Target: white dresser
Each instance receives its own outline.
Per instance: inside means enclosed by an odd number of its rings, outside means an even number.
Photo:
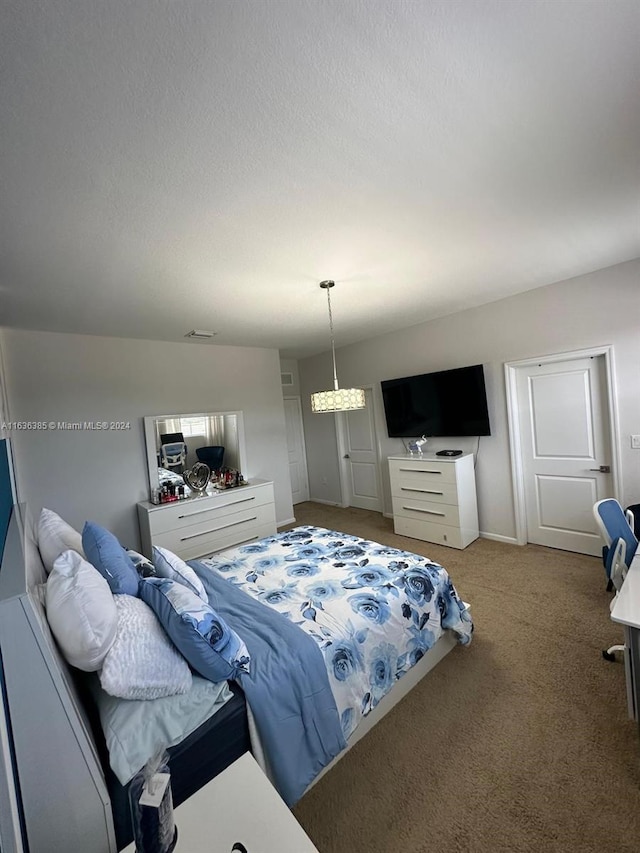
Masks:
[[[152,546],[165,547],[185,560],[198,558],[240,544],[277,533],[273,482],[253,479],[248,485],[213,493],[204,497],[193,498],[160,505],[144,502],[138,503],[138,512],[142,551],[148,558],[152,559]]]
[[[474,454],[466,453],[456,457],[440,457],[433,454],[396,456],[388,457],[395,533],[456,548],[463,549],[479,536],[474,466]]]

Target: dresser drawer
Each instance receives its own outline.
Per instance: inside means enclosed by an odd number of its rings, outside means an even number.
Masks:
[[[452,526],[460,526],[460,515],[458,506],[448,504],[418,500],[407,498],[398,498],[394,496],[392,500],[394,517],[399,516],[425,521],[429,521]]]
[[[185,560],[212,553],[239,544],[273,534],[276,528],[273,503],[266,505],[256,505],[237,511],[199,521],[194,524],[156,534],[153,538],[153,545],[163,547],[177,554]]]
[[[151,535],[155,538],[156,534],[171,530],[176,530],[196,524],[205,523],[214,518],[219,519],[242,510],[273,503],[273,487],[253,487],[248,486],[230,490],[211,497],[197,498],[176,502],[172,505],[162,507],[149,513],[149,524]]]
[[[423,520],[394,515],[394,529],[395,533],[413,538],[461,549],[465,548],[469,542],[460,528]]]
[[[457,505],[458,501],[458,491],[456,483],[450,483],[442,481],[435,483],[423,483],[419,484],[416,482],[410,484],[399,482],[394,482],[392,479],[391,485],[392,497],[405,501],[410,500],[415,500]]]
[[[456,466],[450,462],[435,460],[406,461],[391,459],[389,465],[391,482],[408,486],[415,485],[424,486],[428,484],[429,486],[440,483],[456,484]]]
[[[250,484],[220,492],[206,497],[189,499],[159,506],[144,501],[138,504],[138,512],[142,552],[152,561],[154,546],[164,547],[186,560],[204,556],[249,541],[275,534],[277,529],[273,482],[257,480]]]

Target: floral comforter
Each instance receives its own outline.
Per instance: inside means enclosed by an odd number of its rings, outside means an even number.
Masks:
[[[446,570],[427,558],[339,532],[308,525],[229,550],[200,562],[220,573],[251,596],[286,616],[315,640],[323,653],[345,738],[349,737],[359,722],[438,639],[445,629],[452,629],[462,645],[470,643],[473,626],[467,607],[460,599]]]

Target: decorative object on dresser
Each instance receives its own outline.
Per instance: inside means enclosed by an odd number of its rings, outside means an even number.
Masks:
[[[192,492],[194,497],[201,497],[206,495],[211,475],[211,469],[204,463],[198,462],[192,468],[187,470],[183,473],[183,477],[186,484]]]
[[[412,455],[422,455],[428,441],[427,436],[423,435],[418,439],[407,439],[404,443],[408,453]]]
[[[144,502],[138,503],[138,514],[143,552],[150,560],[153,556],[153,546],[160,546],[168,549],[186,561],[276,533],[276,521],[273,486],[271,482],[255,479],[240,489],[217,491],[212,495],[160,505]]]
[[[479,536],[474,466],[474,454],[464,453],[455,457],[443,457],[428,453],[421,457],[411,456],[393,456],[388,458],[393,508],[394,529],[397,534],[462,549],[466,547]]]

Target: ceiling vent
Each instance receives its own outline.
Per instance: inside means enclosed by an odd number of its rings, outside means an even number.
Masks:
[[[212,331],[200,330],[195,329],[188,332],[185,336],[186,338],[200,340],[204,340],[213,338],[217,333]]]

